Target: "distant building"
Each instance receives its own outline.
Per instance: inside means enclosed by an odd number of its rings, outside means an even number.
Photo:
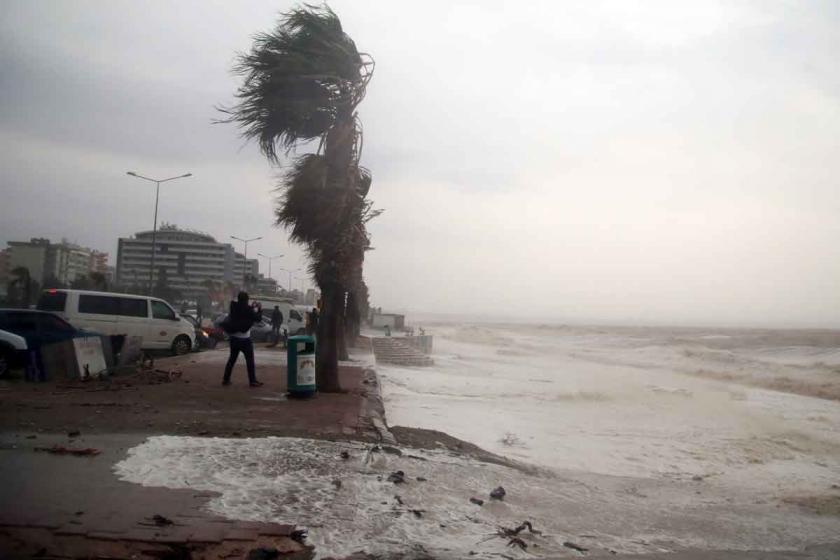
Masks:
[[[92,272],[104,272],[107,268],[108,254],[74,244],[64,240],[59,243],[51,243],[49,239],[41,238],[32,238],[29,242],[17,241],[8,242],[9,247],[6,251],[6,265],[8,272],[20,267],[28,268],[31,279],[42,285],[52,282],[64,285],[68,285],[79,277],[83,277]]]
[[[9,280],[9,273],[10,249],[0,250],[0,295],[5,295],[7,292],[7,287]]]
[[[246,262],[244,255],[236,252],[230,244],[217,242],[210,234],[180,229],[172,225],[165,225],[156,233],[154,282],[165,273],[169,287],[178,290],[186,298],[192,298],[206,293],[208,281],[221,285],[231,282],[236,288],[246,286],[246,275],[259,278],[259,262],[255,259],[250,259]],[[132,238],[119,238],[116,271],[117,282],[124,286],[148,286],[151,262],[152,240],[152,231],[137,232]]]
[[[320,298],[320,292],[311,288],[306,291],[304,298],[304,304],[308,306],[317,306],[318,302]]]
[[[388,313],[374,312],[372,316],[371,325],[374,328],[383,328],[387,327],[393,330],[402,330],[405,326],[405,317],[401,314],[392,314]]]
[[[254,287],[256,293],[266,295],[276,295],[278,292],[278,284],[276,279],[264,277],[261,273],[257,275],[257,280]]]

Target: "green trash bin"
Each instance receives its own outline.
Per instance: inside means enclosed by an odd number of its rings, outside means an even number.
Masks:
[[[311,336],[300,335],[288,337],[287,352],[287,389],[290,396],[301,397],[306,397],[314,395],[317,389],[316,384],[316,345],[315,338]]]

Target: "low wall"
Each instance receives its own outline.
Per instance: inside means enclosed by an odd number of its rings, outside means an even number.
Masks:
[[[433,348],[433,335],[420,335],[418,336],[408,336],[400,338],[399,340],[428,355],[432,354]]]

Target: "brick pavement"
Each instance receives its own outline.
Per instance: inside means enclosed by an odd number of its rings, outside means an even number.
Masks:
[[[125,456],[126,450],[142,442],[147,436],[160,434],[241,437],[272,435],[375,441],[384,439],[376,427],[384,428],[375,375],[361,367],[342,366],[340,376],[343,394],[320,394],[309,400],[285,399],[285,354],[271,349],[258,350],[258,375],[266,384],[258,389],[248,388],[243,363],[236,367],[233,386],[221,387],[220,380],[226,352],[221,350],[156,361],[156,370],[180,372],[171,379],[163,374],[114,378],[110,382],[22,384],[0,384],[0,478],[0,558],[30,557],[53,558],[243,558],[258,545],[277,549],[284,558],[310,558],[313,550],[292,538],[293,526],[287,525],[230,521],[207,514],[204,506],[213,493],[145,487],[117,480],[110,468]],[[35,448],[57,445],[97,448],[103,453],[92,457],[59,456],[35,452]],[[175,522],[158,528],[151,518],[157,513]],[[71,430],[81,430],[80,436],[68,437]]]

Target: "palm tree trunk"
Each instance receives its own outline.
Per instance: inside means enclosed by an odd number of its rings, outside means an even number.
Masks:
[[[316,373],[318,391],[326,392],[341,392],[338,373],[338,351],[339,315],[340,305],[343,300],[343,294],[339,285],[332,283],[322,285],[322,307],[317,329],[317,350]]]
[[[338,338],[337,342],[338,358],[339,360],[346,361],[350,359],[348,349],[346,331],[344,321],[340,318],[338,328]]]
[[[341,275],[343,271],[338,267],[330,267],[332,276],[321,285],[323,302],[318,328],[318,344],[316,368],[316,374],[319,390],[326,392],[337,392],[341,390],[338,378],[339,343],[343,336],[341,322],[344,306],[344,293]],[[337,117],[336,123],[327,136],[324,153],[327,164],[327,183],[347,193],[347,200],[352,186],[348,181],[353,155],[353,148],[355,136],[355,124],[351,107]],[[341,247],[329,247],[327,256],[321,256],[332,261],[341,251]],[[339,206],[341,212],[348,212],[347,201]],[[341,217],[337,217],[338,224],[343,221]]]

